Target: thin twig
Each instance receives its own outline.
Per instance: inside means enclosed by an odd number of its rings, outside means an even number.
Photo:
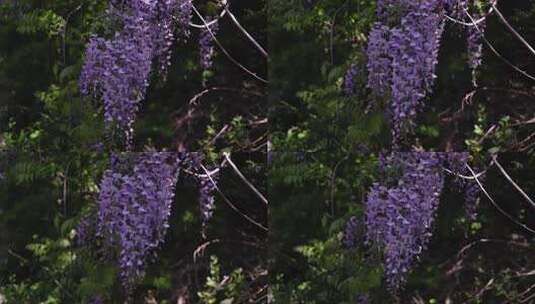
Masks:
[[[535,274],[535,270],[532,270],[527,272],[521,273],[519,273],[515,274],[515,277],[521,277],[530,276],[534,276]]]
[[[476,22],[473,17],[469,14],[467,10],[466,9],[464,10],[466,14],[470,19],[475,28],[480,34],[484,42],[497,57],[515,70],[523,75],[528,78],[535,81],[535,77],[526,72],[510,62],[509,60],[502,56],[486,38],[484,34],[479,28],[475,22]]]
[[[192,105],[192,104],[196,105],[199,99],[205,95],[212,92],[221,91],[240,93],[243,93],[260,97],[264,96],[260,93],[254,91],[242,89],[233,88],[225,87],[211,87],[206,89],[205,89],[194,96],[194,97],[190,99],[189,104]]]
[[[227,57],[230,60],[241,69],[252,76],[256,79],[262,82],[267,83],[269,82],[265,79],[259,76],[244,66],[231,56],[229,52],[224,48],[215,35],[209,26],[207,26],[206,29],[212,37],[212,38],[221,50]],[[192,5],[192,9],[205,25],[206,27],[207,23],[204,18],[200,13],[195,6]]]
[[[245,245],[259,249],[264,249],[264,246],[259,245],[259,244],[252,241],[240,240],[223,239],[217,238],[219,239],[208,240],[203,243],[196,248],[193,255],[194,262],[196,262],[196,259],[200,256],[204,255],[204,252],[208,246],[219,243],[231,243]]]
[[[529,149],[529,147],[535,144],[535,141],[532,141],[535,137],[535,133],[533,133],[531,134],[517,144],[515,145],[517,146],[519,151],[524,151],[528,149]],[[531,141],[531,144],[530,142]]]
[[[213,179],[209,174],[209,172],[201,163],[201,168],[206,172],[209,179],[214,186],[216,190],[224,200],[231,208],[232,209],[243,217],[248,221],[254,225],[258,227],[264,231],[267,232],[269,231],[268,228],[259,223],[250,217],[239,210],[224,194],[219,188]]]
[[[193,260],[195,264],[197,260],[198,255],[199,256],[205,255],[204,254],[205,249],[209,246],[209,245],[221,242],[221,239],[214,239],[205,242],[197,247],[194,251],[193,254]]]
[[[499,18],[514,35],[528,48],[533,55],[535,55],[535,49],[518,33],[510,24],[501,13],[495,5],[493,2],[492,6]]]
[[[248,181],[235,164],[231,160],[228,152],[224,152],[223,154],[227,161],[233,169],[242,180],[249,188],[255,192],[266,205],[268,205],[268,201],[262,193],[254,187],[254,185]]]
[[[499,169],[501,172],[506,178],[522,195],[533,207],[535,207],[535,203],[525,192],[510,176],[501,165],[498,161],[496,155],[493,155],[493,161]]]
[[[468,169],[483,192],[487,197],[496,209],[505,216],[511,221],[517,225],[534,234],[535,234],[535,231],[524,224],[521,223],[516,220],[509,214],[498,205],[483,186],[472,169],[467,163],[466,165],[467,169]]]
[[[535,298],[535,293],[532,294],[528,297],[520,301],[520,303],[526,303],[531,300],[533,300],[534,296]],[[530,303],[532,303],[531,301]]]
[[[483,288],[475,295],[477,297],[475,298],[479,298],[488,290],[492,288],[490,287],[494,284],[495,278],[491,278]]]
[[[232,14],[228,8],[229,7],[225,7],[224,11],[225,10],[233,22],[240,30],[255,46],[266,58],[269,58],[267,51],[247,32],[239,22],[236,17]]]
[[[455,23],[470,27],[474,27],[474,23],[472,22],[468,23],[461,20],[459,20],[450,16],[446,14],[443,15],[449,20]],[[479,19],[475,21],[475,23],[476,25],[482,22],[493,12],[494,9],[492,6],[487,13]],[[492,5],[493,6],[496,4],[497,4],[497,0],[496,0],[491,3]]]
[[[197,24],[190,22],[189,25],[190,26],[194,28],[200,29],[204,29],[208,28],[214,24],[219,21],[219,19],[223,18],[227,12],[226,13],[226,9],[228,5],[227,3],[224,4],[225,10],[224,8],[218,16],[218,17],[213,20],[210,21],[210,22],[200,25],[202,24]]]
[[[17,253],[12,250],[13,249],[8,249],[7,253],[18,259],[23,263],[26,264],[30,263],[29,262],[29,260],[23,257]]]
[[[448,173],[457,177],[467,180],[473,180],[476,178],[473,176],[468,176],[458,173],[460,172],[455,172],[447,168],[443,167],[442,168],[443,170]],[[492,164],[492,162],[491,162],[488,168],[476,174],[476,177],[480,177],[486,173]]]
[[[230,129],[228,128],[233,129],[228,125],[230,124],[225,124],[215,136],[210,140],[209,145],[214,145],[219,138],[225,133]]]

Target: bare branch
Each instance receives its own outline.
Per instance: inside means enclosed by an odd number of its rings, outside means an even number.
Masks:
[[[510,176],[501,165],[498,161],[496,155],[493,156],[493,161],[499,169],[501,172],[506,178],[522,195],[533,207],[535,207],[535,203],[523,190]]]
[[[208,24],[204,18],[200,13],[195,6],[192,5],[192,8],[196,14],[201,20],[206,27],[206,29],[212,37],[214,41],[218,46],[221,50],[227,57],[230,60],[241,69],[252,76],[256,79],[262,82],[267,83],[269,82],[265,79],[259,76],[244,66],[231,56],[229,52],[224,48],[215,35],[211,29],[207,24]]]
[[[255,248],[260,249],[265,249],[265,247],[260,245],[257,243],[252,241],[242,240],[236,240],[222,239],[218,238],[218,239],[209,240],[204,242],[197,247],[194,252],[193,257],[194,263],[198,257],[204,255],[204,252],[208,246],[209,246],[220,243],[227,243],[244,245]]]
[[[492,13],[494,9],[495,8],[491,7],[487,13],[479,19],[474,22],[465,22],[461,20],[454,18],[446,14],[444,14],[445,18],[455,23],[469,27],[472,27],[482,22]],[[495,0],[492,4],[492,6],[493,6],[497,3],[497,0]]]
[[[218,17],[213,20],[210,21],[210,22],[203,24],[197,24],[190,22],[189,25],[190,26],[194,28],[200,29],[204,29],[208,28],[217,22],[223,17],[224,17],[227,12],[225,8],[224,10],[222,10]],[[226,9],[226,6],[225,7]]]
[[[505,216],[511,221],[517,225],[534,234],[535,234],[535,231],[524,224],[521,223],[516,220],[509,214],[502,209],[489,194],[487,191],[480,182],[472,168],[467,164],[466,165],[467,169],[469,170],[483,192],[487,197],[496,209]]]
[[[226,153],[223,153],[227,161],[233,169],[242,180],[250,189],[254,191],[261,200],[267,205],[268,205],[268,201],[265,197],[265,196],[261,194],[261,192],[254,187],[245,177],[240,171],[236,165],[234,164],[230,158],[229,153],[225,152]]]
[[[518,67],[510,62],[509,60],[502,56],[486,38],[483,33],[479,28],[476,23],[476,20],[470,15],[466,9],[465,8],[465,12],[468,17],[469,17],[477,31],[480,33],[482,38],[485,43],[489,48],[498,58],[511,67],[515,70],[531,80],[535,81],[535,76],[533,76]]]
[[[255,46],[266,58],[269,58],[267,51],[247,32],[239,22],[236,17],[232,14],[228,8],[229,7],[225,7],[224,11],[226,11],[233,22],[240,30]]]
[[[209,180],[213,184],[215,189],[229,206],[232,209],[243,217],[248,221],[254,225],[258,227],[264,231],[267,232],[269,231],[267,227],[264,226],[250,217],[239,210],[224,194],[219,188],[209,173],[209,171],[201,164],[202,169],[203,169],[208,176]]]
[[[450,174],[466,180],[475,180],[476,176],[478,178],[485,174],[488,170],[488,168],[476,174],[474,178],[474,176],[468,176],[461,174],[458,172],[451,171],[450,169],[443,167],[442,169],[446,172]],[[491,164],[492,166],[492,161]]]
[[[505,24],[509,31],[510,31],[527,47],[534,56],[535,54],[535,49],[518,33],[510,24],[501,13],[496,6],[495,3],[491,3],[492,7],[495,11],[501,21]]]

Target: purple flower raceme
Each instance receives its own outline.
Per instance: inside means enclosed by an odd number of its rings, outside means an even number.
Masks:
[[[217,34],[219,27],[218,23],[218,19],[214,19],[212,23],[212,18],[206,18],[206,23],[210,24],[209,29],[203,28],[200,33],[199,40],[199,47],[200,65],[204,70],[208,70],[212,68],[215,51],[213,43],[214,43],[214,39],[213,35]]]
[[[383,176],[383,180],[372,185],[367,196],[365,221],[366,227],[366,241],[383,249],[386,278],[387,285],[392,292],[396,292],[405,282],[408,274],[417,259],[425,249],[432,235],[432,228],[445,180],[445,172],[444,167],[459,167],[459,163],[465,165],[468,159],[468,153],[400,152],[394,152],[388,155],[382,155],[380,167]]]
[[[473,85],[477,88],[477,79],[476,74],[477,70],[482,63],[483,53],[482,55],[483,45],[483,39],[484,33],[486,26],[486,19],[481,19],[483,20],[476,25],[478,26],[471,26],[467,28],[467,39],[468,55],[469,57],[468,62],[469,66],[472,70],[472,77]],[[474,14],[473,18],[476,20],[482,16],[479,14]]]
[[[164,77],[170,62],[170,48],[174,41],[174,24],[173,18],[177,13],[179,17],[178,28],[187,28],[189,22],[186,17],[188,8],[187,2],[176,0],[134,0],[120,3],[110,2],[110,11],[118,18],[122,27],[114,36],[108,39],[97,37],[92,37],[86,46],[85,59],[80,78],[80,89],[82,94],[88,94],[92,92],[100,96],[104,105],[105,121],[108,126],[115,125],[123,132],[125,142],[128,148],[131,144],[133,133],[133,125],[140,103],[144,99],[149,82],[149,78],[153,61],[157,62],[159,73]]]
[[[361,244],[364,239],[364,223],[356,217],[352,216],[347,222],[345,228],[342,242],[346,248],[351,249],[356,247]]]
[[[177,30],[179,34],[179,39],[185,39],[189,38],[190,34],[189,25],[191,21],[193,14],[193,5],[192,0],[178,0],[178,11],[176,15],[177,22],[179,26]]]
[[[431,92],[435,77],[435,67],[438,60],[439,41],[442,34],[444,24],[439,15],[432,10],[427,11],[423,10],[419,12],[409,13],[402,21],[400,27],[392,30],[390,44],[392,59],[392,78],[390,110],[392,121],[392,133],[395,146],[412,127],[414,119],[421,108],[424,97]]]
[[[216,190],[216,185],[219,175],[219,171],[209,175],[207,173],[199,174],[198,182],[199,188],[199,204],[200,208],[201,218],[203,229],[202,233],[205,237],[205,231],[207,224],[212,217],[215,209],[215,199],[214,195]]]
[[[217,189],[217,186],[220,175],[220,168],[211,168],[211,169],[204,167],[202,163],[203,159],[202,155],[197,153],[190,154],[186,160],[186,167],[195,174],[195,179],[198,189],[198,195],[200,215],[202,226],[202,236],[205,237],[206,228],[208,223],[213,216],[213,214],[216,208],[215,203],[215,198],[214,196]]]
[[[143,153],[128,153],[111,155],[111,168],[105,171],[100,184],[100,190],[98,198],[98,210],[93,224],[91,217],[84,218],[80,223],[77,231],[79,242],[89,246],[91,238],[97,238],[102,240],[102,248],[106,258],[116,260],[120,270],[120,278],[126,293],[131,293],[136,282],[143,277],[146,264],[155,256],[157,250],[164,240],[166,232],[169,226],[168,220],[171,212],[171,206],[174,199],[176,183],[180,172],[197,172],[202,159],[198,153],[145,152]],[[205,190],[200,199],[202,204],[208,204],[202,201],[208,200],[213,212],[213,199],[211,192]]]
[[[343,90],[346,95],[349,96],[355,95],[357,93],[356,82],[356,78],[358,75],[358,68],[356,64],[352,64],[347,70],[346,73],[344,77]]]
[[[368,59],[367,66],[369,75],[368,76],[368,87],[371,88],[374,93],[378,95],[385,95],[389,90],[391,86],[392,76],[392,58],[389,53],[390,28],[382,23],[376,22],[373,26],[369,35],[367,51]]]
[[[389,109],[392,125],[393,145],[397,146],[412,126],[412,122],[422,105],[423,98],[430,92],[435,78],[435,67],[437,62],[440,39],[444,28],[444,20],[442,8],[439,1],[402,1],[396,4],[391,1],[381,1],[378,5],[378,13],[379,21],[374,25],[370,34],[367,52],[368,56],[368,69],[369,75],[368,86],[378,95],[390,95]],[[401,16],[395,16],[399,20],[395,26],[390,26],[392,14],[401,12]]]
[[[466,216],[471,220],[475,220],[477,217],[479,199],[479,195],[481,190],[477,182],[473,178],[471,173],[466,166],[469,157],[467,153],[454,153],[449,157],[448,162],[449,169],[453,175],[453,185],[457,191],[464,195],[465,203],[464,207],[465,207]],[[481,175],[477,177],[479,181],[484,181],[486,175]]]
[[[356,304],[370,304],[370,298],[368,294],[361,294],[357,296],[356,300]]]
[[[175,31],[178,31],[182,35],[188,35],[187,31],[191,17],[191,13],[192,5],[191,0],[158,0],[160,1],[152,0],[156,3],[155,8],[156,21],[155,22],[157,30],[153,28],[153,36],[152,41],[154,44],[154,58],[157,63],[157,69],[161,76],[165,77],[169,66],[171,65],[171,48],[176,38],[175,35]],[[174,17],[181,14],[185,14],[184,20],[175,21]],[[178,25],[178,30],[176,29],[176,25]]]
[[[103,304],[105,303],[102,297],[103,296],[97,295],[96,296],[92,296],[87,303],[90,304]]]
[[[111,170],[106,171],[102,181],[99,196],[97,235],[103,238],[107,247],[119,247],[118,263],[121,270],[120,274],[121,280],[126,291],[131,291],[136,281],[144,275],[144,268],[147,261],[164,240],[165,232],[169,226],[168,221],[174,196],[178,171],[180,164],[180,158],[173,153],[164,153],[146,152],[148,153],[129,154],[125,157],[131,157],[135,163],[132,172],[128,174]]]
[[[446,13],[464,14],[464,10],[468,5],[463,1],[446,1],[438,0],[404,1],[380,0],[377,4],[377,16],[378,20],[373,26],[368,39],[367,53],[368,59],[368,86],[376,95],[389,98],[388,111],[392,126],[392,141],[394,148],[398,148],[406,135],[410,134],[413,128],[415,118],[424,106],[423,100],[432,92],[435,77],[435,68],[437,63],[441,37],[444,29]],[[479,32],[475,33],[471,32],[469,38],[470,68],[475,69],[481,62],[481,48]]]
[[[76,229],[76,233],[75,244],[79,246],[85,246],[89,244],[93,241],[95,236],[96,222],[96,217],[93,213],[89,215],[84,215],[80,220]]]
[[[482,61],[483,38],[486,27],[486,18],[484,18],[484,14],[478,6],[475,0],[447,0],[445,3],[446,12],[458,20],[471,25],[465,26],[467,38],[468,64],[472,71],[472,79],[474,86],[477,86],[476,77],[476,70],[481,65]],[[470,13],[470,7],[474,7],[476,11],[474,13]],[[472,25],[474,21],[478,21],[476,25]],[[471,14],[471,18],[467,14]]]

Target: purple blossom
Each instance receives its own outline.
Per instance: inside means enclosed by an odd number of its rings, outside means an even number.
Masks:
[[[478,184],[475,180],[465,178],[472,176],[471,172],[467,169],[466,165],[469,157],[468,153],[457,153],[448,159],[448,167],[455,175],[453,181],[453,185],[457,191],[463,194],[465,203],[464,206],[466,215],[470,220],[474,220],[477,218],[478,200],[481,190]],[[477,180],[483,181],[486,176],[480,175]],[[465,177],[458,176],[460,175]]]
[[[387,283],[390,290],[395,291],[405,282],[408,273],[416,258],[428,243],[431,235],[430,230],[439,201],[439,197],[443,186],[443,175],[438,165],[440,160],[434,153],[394,153],[385,159],[383,169],[386,175],[393,168],[399,168],[402,173],[396,184],[389,186],[375,183],[368,194],[366,214],[367,240],[376,244],[384,249],[385,259],[385,268]]]
[[[169,66],[171,65],[171,48],[175,40],[175,30],[177,30],[180,35],[187,35],[187,33],[183,33],[188,30],[191,17],[192,4],[190,0],[160,0],[156,1],[155,13],[156,17],[153,23],[153,37],[152,41],[154,50],[154,56],[157,63],[158,70],[161,76],[165,77]],[[179,18],[177,23],[173,18],[177,15],[184,19]],[[189,16],[189,17],[182,17],[182,15]]]
[[[210,70],[213,64],[213,59],[215,51],[213,45],[214,39],[213,35],[217,34],[219,27],[218,23],[218,19],[215,19],[209,27],[209,31],[206,27],[202,29],[199,37],[199,49],[200,63],[201,67],[205,70]],[[211,23],[213,19],[209,18],[206,18],[206,23]]]
[[[484,19],[476,25],[478,26],[471,26],[467,28],[467,38],[468,60],[468,64],[472,71],[472,77],[473,85],[477,87],[476,75],[476,71],[482,63],[483,53],[482,55],[484,33],[486,26],[486,19]],[[474,14],[473,18],[476,20],[482,16],[479,14]]]
[[[447,13],[460,20],[471,25],[474,21],[478,21],[477,26],[472,25],[468,26],[465,26],[467,34],[468,65],[472,69],[474,86],[477,86],[475,72],[482,62],[482,46],[483,38],[486,27],[486,20],[483,13],[476,7],[476,12],[471,13],[472,19],[468,15],[471,6],[475,6],[474,1],[464,0],[446,0],[444,5]],[[479,22],[482,17],[483,19]]]
[[[181,39],[187,39],[190,35],[189,25],[191,21],[193,13],[193,7],[192,0],[178,0],[178,12],[176,15],[177,23],[180,25],[177,30]]]
[[[358,219],[353,215],[347,222],[344,230],[343,243],[346,248],[351,249],[357,247],[364,239],[364,229],[363,222]]]
[[[104,143],[100,142],[93,143],[95,144],[90,145],[89,149],[92,151],[99,153],[103,153],[105,148],[105,147]]]
[[[444,6],[446,10],[447,13],[454,17],[458,19],[464,20],[466,18],[465,9],[468,9],[468,0],[444,0]]]
[[[392,59],[389,52],[390,28],[380,23],[375,23],[369,35],[367,51],[368,59],[367,67],[368,71],[368,87],[372,89],[377,95],[385,95],[388,91],[391,85],[392,73]]]
[[[434,221],[445,179],[444,166],[458,166],[466,164],[468,157],[468,153],[396,152],[381,156],[381,172],[383,176],[382,181],[373,184],[367,196],[365,221],[367,230],[366,235],[366,242],[374,244],[383,249],[386,278],[388,288],[395,293],[405,282],[412,267],[429,242],[432,235],[432,228]]]
[[[368,85],[375,95],[387,98],[388,102],[388,112],[392,127],[392,139],[394,148],[398,149],[406,136],[412,132],[415,118],[423,107],[425,98],[430,95],[436,77],[435,68],[437,64],[441,38],[443,33],[446,13],[465,20],[465,11],[468,7],[468,2],[464,0],[432,0],[412,1],[378,0],[377,5],[377,21],[373,26],[368,39],[367,53],[368,59]],[[468,40],[469,64],[473,71],[481,64],[481,33],[473,27],[469,27]],[[484,29],[483,21],[480,27]]]
[[[92,296],[87,303],[90,304],[104,304],[104,300],[103,300],[102,296],[98,295],[94,296]]]
[[[216,169],[212,170],[205,168],[202,164],[203,157],[199,154],[190,154],[188,158],[188,167],[196,174],[195,178],[198,188],[198,192],[199,206],[202,225],[202,236],[205,237],[207,225],[212,217],[216,207],[215,204],[215,199],[214,195],[217,189],[217,185],[220,174],[220,169]]]
[[[371,30],[367,49],[368,61],[368,85],[377,96],[390,96],[389,110],[392,126],[393,144],[397,146],[406,133],[411,129],[413,120],[422,106],[422,101],[431,91],[435,77],[435,67],[438,61],[439,42],[444,28],[444,20],[439,7],[434,1],[422,1],[404,5],[411,8],[406,14],[402,15],[397,26],[392,27],[382,22],[377,22]],[[378,14],[387,8],[393,9],[394,5],[385,1],[378,8]]]
[[[215,209],[215,200],[214,196],[216,189],[216,185],[219,173],[217,172],[209,177],[206,173],[202,175],[198,178],[199,190],[199,203],[201,215],[201,219],[203,228],[203,237],[205,232],[206,226],[208,222],[212,217]]]
[[[390,111],[392,118],[392,133],[395,147],[412,126],[417,113],[423,107],[422,101],[431,91],[435,77],[435,67],[438,62],[439,41],[443,31],[444,23],[441,17],[433,11],[422,10],[421,12],[412,12],[402,19],[401,26],[391,31],[390,50],[392,57],[392,77]]]
[[[370,304],[370,298],[368,294],[360,294],[362,295],[358,295],[356,299],[356,304]]]
[[[85,215],[80,221],[76,229],[76,237],[75,241],[78,246],[87,246],[91,244],[95,240],[95,236],[96,218],[94,215]]]
[[[124,168],[119,167],[122,163],[116,160],[112,169],[106,171],[101,181],[98,202],[98,212],[97,235],[103,239],[106,247],[111,249],[117,247],[119,248],[118,263],[121,270],[120,277],[124,287],[127,292],[131,291],[136,281],[143,277],[145,266],[149,259],[164,240],[175,192],[175,186],[182,159],[176,153],[154,152],[147,152],[114,156],[118,158],[126,158],[134,164],[129,174],[124,172]]]
[[[348,96],[354,95],[357,93],[356,89],[356,78],[358,75],[358,68],[356,64],[352,64],[347,70],[345,75],[344,78],[343,89],[344,93]]]
[[[111,167],[104,172],[100,185],[100,191],[98,197],[98,209],[96,215],[84,217],[77,228],[78,240],[80,244],[88,246],[94,243],[95,239],[101,240],[102,246],[101,251],[106,259],[115,260],[120,268],[120,279],[127,295],[132,292],[136,282],[143,277],[146,265],[156,254],[157,250],[164,240],[168,228],[172,202],[174,201],[175,189],[180,172],[187,172],[195,177],[199,182],[200,202],[202,213],[203,227],[214,211],[213,183],[207,183],[206,175],[197,174],[203,171],[201,163],[203,157],[197,153],[143,152],[145,153],[134,153],[112,154],[111,159]],[[217,174],[213,173],[212,178],[217,181]]]
[[[80,90],[82,94],[88,94],[92,92],[100,97],[104,103],[105,121],[107,126],[116,125],[123,135],[127,148],[131,145],[133,133],[133,126],[140,103],[145,97],[146,91],[149,85],[149,77],[153,61],[156,61],[160,74],[164,77],[170,62],[170,48],[174,41],[174,28],[173,15],[184,13],[181,8],[188,9],[188,5],[182,5],[183,1],[171,0],[146,1],[142,0],[134,0],[120,4],[110,1],[110,11],[114,12],[123,26],[112,38],[108,39],[97,37],[92,37],[86,46],[85,59],[80,78]],[[180,18],[178,24],[179,28],[188,26],[187,20]]]

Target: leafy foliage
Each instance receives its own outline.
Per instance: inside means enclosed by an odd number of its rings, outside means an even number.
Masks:
[[[269,174],[271,205],[271,266],[272,298],[275,303],[353,303],[361,296],[369,296],[370,303],[437,303],[446,301],[484,303],[525,300],[525,292],[533,281],[528,278],[514,280],[508,275],[517,259],[523,259],[523,270],[534,268],[533,259],[524,259],[524,250],[533,252],[532,234],[509,220],[484,196],[468,205],[481,207],[479,214],[473,218],[463,207],[464,197],[447,187],[441,191],[433,237],[429,241],[429,247],[408,279],[407,286],[396,295],[388,295],[384,260],[379,249],[363,243],[351,249],[344,245],[346,225],[350,219],[364,220],[365,203],[369,187],[381,178],[378,168],[378,155],[390,147],[388,106],[389,95],[378,98],[366,87],[370,74],[366,72],[366,64],[376,64],[366,53],[376,14],[376,1],[333,1],[274,1],[272,6],[271,31],[272,58],[271,71],[271,133],[274,152]],[[528,192],[533,190],[527,167],[533,162],[533,146],[525,146],[534,127],[525,124],[527,116],[518,114],[534,109],[528,100],[534,95],[530,81],[499,59],[483,43],[482,54],[475,42],[482,43],[472,30],[446,20],[445,28],[437,59],[435,86],[426,98],[426,107],[414,120],[414,135],[402,151],[469,151],[476,172],[487,172],[480,181],[500,208],[531,228],[534,224],[527,214],[534,212],[515,191],[514,198],[506,198],[511,186],[491,161],[496,156],[510,176]],[[511,34],[493,13],[486,20],[485,38],[508,60],[519,67],[533,71],[532,56]],[[518,1],[497,4],[500,10],[517,30],[523,28],[522,36],[530,37],[533,33],[525,27],[532,23],[526,16],[533,16],[533,5]],[[347,72],[356,66],[359,72],[353,81],[355,94],[351,96],[344,92]],[[465,1],[474,15],[486,12],[489,3],[485,1]],[[517,239],[519,243],[495,252],[501,244],[514,244]],[[476,74],[472,71],[483,58]],[[448,175],[445,182],[457,182]],[[357,283],[373,282],[366,286]],[[473,43],[467,49],[464,43]],[[470,81],[474,75],[478,82]]]
[[[119,303],[127,299],[121,290],[119,266],[102,258],[101,253],[81,248],[75,237],[80,222],[96,210],[102,175],[109,168],[110,152],[123,149],[115,137],[106,132],[102,105],[79,95],[79,77],[83,66],[86,43],[96,34],[107,38],[122,26],[104,17],[110,1],[44,1],[3,1],[0,5],[0,143],[0,272],[0,295],[10,303]],[[198,29],[186,28],[192,38],[172,48],[169,58],[160,51],[157,62],[171,60],[166,83],[155,78],[146,96],[149,101],[140,110],[135,127],[138,135],[132,147],[135,152],[161,150],[173,151],[196,150],[206,155],[205,166],[210,169],[222,161],[221,151],[236,152],[231,157],[242,173],[255,184],[263,184],[263,153],[255,151],[265,143],[265,108],[259,103],[264,99],[263,86],[221,57],[214,57],[212,73],[205,73],[199,63]],[[170,204],[169,228],[162,243],[158,244],[158,259],[150,260],[144,278],[137,284],[130,300],[136,303],[175,303],[180,301],[200,302],[197,292],[203,289],[201,277],[208,276],[210,264],[205,254],[220,257],[221,275],[230,274],[237,278],[228,287],[231,297],[261,297],[265,279],[265,260],[258,253],[264,245],[265,233],[243,218],[238,211],[264,226],[266,209],[249,203],[258,199],[254,193],[243,193],[243,183],[231,168],[221,168],[221,191],[237,210],[232,209],[222,198],[210,199],[216,193],[206,181],[202,187],[206,205],[203,216],[199,207],[197,187],[185,180],[173,193],[178,199]],[[230,7],[237,20],[261,43],[265,45],[265,1],[254,1]],[[237,59],[261,75],[266,66],[254,49],[236,54],[234,49],[250,43],[237,34],[231,22],[223,22],[218,37]],[[196,1],[197,9],[205,16],[219,14],[222,8],[213,1]],[[225,240],[214,246],[198,247],[211,240]],[[209,213],[214,213],[216,219],[206,223]],[[240,241],[249,244],[235,249]],[[207,89],[211,94],[195,95]],[[103,245],[98,239],[91,245]],[[256,186],[264,193],[266,187]]]

